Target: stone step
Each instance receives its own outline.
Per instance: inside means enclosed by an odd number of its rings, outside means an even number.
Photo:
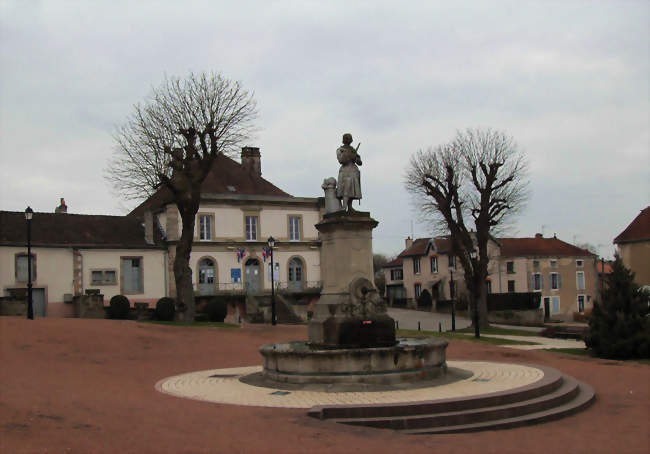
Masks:
[[[457,411],[451,411],[433,414],[425,414],[391,417],[357,418],[334,419],[334,421],[344,424],[383,428],[388,428],[396,430],[423,429],[472,424],[516,417],[547,410],[564,404],[574,399],[579,391],[577,382],[569,377],[565,377],[560,387],[552,392],[539,397],[509,404]]]
[[[474,432],[484,430],[492,430],[505,429],[528,425],[537,424],[562,418],[579,412],[590,406],[595,400],[595,393],[592,387],[579,381],[579,391],[576,397],[572,400],[561,405],[545,410],[520,416],[489,421],[459,425],[414,429],[401,430],[400,433],[413,434],[434,434],[451,433]]]
[[[321,406],[312,408],[308,414],[313,417],[330,420],[344,424],[381,428],[387,428],[410,434],[467,432],[493,429],[502,429],[552,420],[575,413],[589,406],[595,399],[595,393],[592,387],[554,369],[542,366],[534,366],[544,371],[544,377],[533,384],[501,392],[431,401],[394,404]]]
[[[311,408],[307,415],[320,419],[331,419],[389,417],[430,414],[467,410],[510,404],[536,398],[557,390],[563,383],[563,375],[555,369],[542,366],[533,366],[544,371],[544,377],[538,381],[529,385],[502,392],[491,393],[475,396],[461,397],[429,401],[413,402],[393,404],[372,404],[361,406],[346,405],[316,406]]]

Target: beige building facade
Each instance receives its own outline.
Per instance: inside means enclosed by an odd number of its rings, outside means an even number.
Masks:
[[[271,256],[267,241],[271,237],[275,238],[273,279],[276,289],[299,293],[306,290],[317,295],[321,288],[320,239],[315,226],[322,218],[324,206],[323,198],[293,197],[261,177],[260,149],[246,146],[242,151],[242,163],[220,156],[202,186],[200,207],[196,217],[193,246],[190,262],[196,295],[233,294],[265,294],[271,291]],[[111,297],[122,293],[133,303],[146,302],[151,307],[163,296],[175,296],[173,265],[176,246],[182,230],[180,215],[169,193],[161,189],[126,216],[105,216],[69,214],[63,198],[54,213],[35,213],[32,220],[32,243],[34,303],[37,316],[75,316],[72,298],[91,290],[99,290],[107,304]],[[27,286],[26,220],[23,213],[0,211],[0,289],[4,295]]]
[[[598,290],[597,257],[588,251],[581,249],[555,238],[544,238],[539,234],[532,238],[501,238],[490,241],[488,248],[490,263],[488,270],[488,293],[540,292],[540,306],[545,309],[547,318],[572,319],[575,312],[582,313],[591,309]],[[407,301],[416,301],[424,290],[428,291],[432,297],[434,307],[437,300],[451,299],[451,289],[453,285],[455,299],[461,298],[466,292],[462,267],[451,253],[449,238],[423,238],[415,240],[407,239],[405,250],[384,268],[388,291],[398,295],[400,285]]]
[[[145,241],[144,229],[138,221],[121,216],[107,216],[67,214],[67,210],[59,210],[55,213],[34,213],[31,223],[32,235],[31,261],[34,310],[36,316],[65,317],[75,316],[73,297],[81,295],[90,290],[99,290],[107,302],[115,295],[124,294],[133,302],[155,303],[158,298],[166,295],[166,271],[167,251],[158,239],[158,243]],[[9,295],[13,289],[27,288],[28,271],[25,213],[0,211],[0,288],[3,295]]]
[[[617,245],[618,253],[624,265],[635,273],[635,281],[638,285],[645,286],[650,285],[650,206],[642,210],[636,218],[627,226],[625,230],[614,239],[614,243]]]

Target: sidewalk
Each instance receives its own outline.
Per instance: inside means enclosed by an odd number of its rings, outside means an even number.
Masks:
[[[560,339],[537,336],[527,336],[505,335],[488,334],[480,336],[482,337],[497,338],[518,341],[533,342],[539,345],[501,345],[504,347],[525,350],[553,349],[576,348],[586,348],[585,341],[569,339]],[[461,333],[472,337],[475,334],[469,333]]]

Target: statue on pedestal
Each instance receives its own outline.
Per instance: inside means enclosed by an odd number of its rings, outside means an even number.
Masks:
[[[352,211],[352,202],[354,199],[361,200],[360,172],[358,168],[362,163],[358,150],[360,144],[358,144],[356,149],[351,146],[353,139],[351,134],[347,133],[343,135],[343,145],[337,149],[337,158],[341,166],[339,172],[336,192],[337,198],[342,201],[343,209],[348,211]]]

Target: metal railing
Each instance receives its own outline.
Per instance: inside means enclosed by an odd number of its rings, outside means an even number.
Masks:
[[[282,281],[275,281],[275,290],[286,292],[315,291],[322,289],[322,281],[304,281],[298,284],[294,282]],[[216,292],[221,293],[244,293],[249,288],[250,283],[237,282],[235,283],[219,283],[215,284]],[[270,288],[263,287],[259,289],[261,293],[270,292]]]

